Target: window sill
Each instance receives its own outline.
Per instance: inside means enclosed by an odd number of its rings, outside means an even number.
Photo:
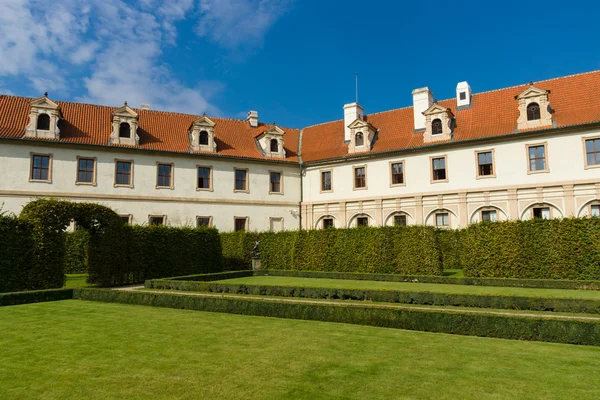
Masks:
[[[198,191],[213,192],[213,188],[212,187],[210,188],[198,188],[197,186],[196,191]]]
[[[269,195],[282,195],[285,193],[281,192],[273,192],[269,191]]]
[[[249,193],[249,190],[238,190],[234,189],[233,192],[236,193],[247,193],[245,194]]]
[[[113,187],[118,188],[120,187],[125,188],[133,188],[133,185],[131,184],[113,184]]]
[[[450,181],[448,179],[438,180],[434,180],[432,179],[430,183],[434,184],[439,183],[446,183]]]
[[[29,179],[29,182],[34,183],[44,183],[51,184],[52,182],[52,180],[41,180],[33,179]]]
[[[394,184],[390,184],[390,187],[405,187],[406,185],[405,181],[404,183]]]
[[[528,175],[537,174],[549,173],[551,171],[548,169],[544,170],[534,171],[528,171]]]
[[[75,182],[75,185],[80,186],[97,186],[96,182]]]
[[[589,169],[593,169],[600,168],[600,164],[597,164],[593,165],[585,165],[584,168],[585,170]]]
[[[174,188],[174,186],[168,186],[170,187],[162,186],[155,186],[155,189],[164,189],[173,190]]]
[[[485,179],[496,178],[496,175],[494,174],[490,175],[479,175],[475,178],[479,180],[480,179]]]
[[[361,190],[366,190],[369,188],[365,186],[366,187],[354,187],[353,189],[354,191]]]

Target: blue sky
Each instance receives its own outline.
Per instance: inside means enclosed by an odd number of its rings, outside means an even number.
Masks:
[[[354,73],[359,72],[359,101],[367,114],[412,105],[411,89],[428,85],[439,100],[455,96],[456,82],[467,80],[475,93],[554,77],[600,69],[598,13],[600,6],[592,2],[548,0],[544,2],[432,1],[428,2],[307,0],[86,0],[0,0],[0,93],[37,97],[48,91],[52,99],[118,106],[125,100],[134,107],[149,102],[150,108],[243,119],[249,109],[258,110],[261,121],[289,127],[301,127],[342,118],[342,105],[354,100]]]

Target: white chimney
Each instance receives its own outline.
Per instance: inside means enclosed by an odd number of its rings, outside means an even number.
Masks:
[[[357,103],[352,103],[344,105],[344,126],[345,130],[344,141],[350,141],[350,137],[351,133],[348,126],[353,123],[357,119],[363,119],[364,111],[362,107]]]
[[[250,126],[254,128],[256,128],[258,125],[258,112],[256,111],[252,111],[252,110],[248,112],[247,122],[248,121]]]
[[[425,130],[425,125],[426,119],[422,112],[426,111],[432,105],[434,99],[433,94],[428,87],[422,87],[424,88],[419,88],[412,91],[413,99],[414,125],[414,130]]]
[[[150,105],[148,104],[142,104],[141,107],[142,110],[150,110]]]
[[[457,108],[458,109],[470,108],[471,102],[472,92],[468,82],[464,81],[457,84],[456,90]]]

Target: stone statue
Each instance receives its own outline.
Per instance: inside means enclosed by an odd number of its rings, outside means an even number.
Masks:
[[[252,250],[253,256],[253,258],[257,259],[260,258],[259,243],[261,242],[257,240],[256,242],[255,240],[255,244]]]

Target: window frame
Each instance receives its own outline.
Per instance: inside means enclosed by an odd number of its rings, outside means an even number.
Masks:
[[[393,213],[392,216],[392,226],[408,226],[408,217],[406,213]],[[396,219],[397,217],[404,218],[404,224],[396,224]]]
[[[249,217],[247,216],[235,216],[233,217],[234,227],[234,232],[236,232],[239,230],[236,230],[236,220],[240,219],[244,219],[245,221],[244,232],[248,232],[249,226]]]
[[[329,193],[333,192],[333,169],[321,169],[320,171],[319,169],[320,183],[320,193]],[[325,172],[329,172],[330,174],[330,189],[328,190],[323,190],[323,173]]]
[[[596,164],[591,164],[591,166],[588,162],[587,152],[586,141],[591,140],[600,140],[600,136],[585,136],[583,137],[582,138],[583,154],[584,162],[584,169],[589,169],[600,168],[600,163]],[[600,155],[597,157],[600,162],[600,160]],[[598,154],[600,154],[600,150],[599,148]]]
[[[269,170],[269,180],[268,184],[269,190],[269,194],[283,195],[284,193],[283,180],[284,182],[283,175],[283,171],[279,170]],[[273,174],[279,174],[279,187],[280,191],[278,192],[272,191],[271,178],[272,173]]]
[[[208,219],[208,223],[207,227],[213,227],[213,218],[212,216],[208,216],[196,215],[196,228],[200,227],[200,225],[198,223],[198,219],[203,218],[204,218]]]
[[[596,202],[593,202],[588,205],[588,213],[589,217],[600,218],[600,203]],[[593,213],[593,207],[598,207],[599,209],[599,214],[598,216],[594,216]]]
[[[429,157],[430,175],[430,183],[441,183],[448,182],[449,180],[449,175],[448,170],[449,172],[448,159],[447,154],[442,154],[444,155],[431,156]],[[435,159],[441,159],[443,158],[444,159],[445,171],[445,179],[434,179],[434,165],[433,163]]]
[[[531,219],[533,220],[539,217],[535,217],[534,212],[535,209],[548,209],[548,220],[553,219],[553,207],[552,207],[548,205],[541,205],[535,206],[535,205],[531,207]],[[545,219],[543,216],[539,219]]]
[[[353,166],[352,168],[353,174],[352,172],[353,190],[367,190],[368,188],[367,175],[367,166],[368,165],[365,164],[361,165]],[[356,185],[356,170],[361,168],[364,168],[364,186],[358,187]]]
[[[434,136],[438,136],[443,134],[444,132],[443,126],[443,122],[441,118],[434,118],[431,122],[431,135]],[[439,126],[440,132],[438,133],[434,132],[434,123],[437,121],[439,121]]]
[[[97,170],[97,158],[95,157],[81,156],[77,156],[76,159],[76,171],[75,184],[78,185],[96,186],[97,184],[96,178]],[[80,160],[92,160],[93,162],[92,177],[92,181],[90,182],[80,182],[79,179],[79,166]]]
[[[334,218],[330,216],[326,216],[326,217],[321,218],[321,229],[326,230],[326,229],[335,228],[335,220]],[[331,220],[331,226],[329,227],[325,227],[325,223],[323,222],[326,220]]]
[[[369,221],[370,217],[365,215],[360,215],[355,217],[354,226],[355,227],[368,227],[370,226]],[[359,220],[363,220],[361,219],[366,219],[366,224],[359,224]]]
[[[394,161],[389,161],[390,182],[390,187],[397,187],[406,186],[406,164],[404,159],[400,160]],[[393,180],[393,165],[395,164],[402,164],[402,174],[403,182],[401,183],[394,183]]]
[[[452,214],[448,211],[440,211],[438,212],[434,212],[434,223],[435,227],[443,229],[446,229],[451,227],[451,219],[450,214]],[[446,225],[438,225],[438,215],[443,216],[441,215],[446,215],[448,224]]]
[[[495,155],[495,150],[493,149],[487,149],[483,150],[476,150],[475,153],[476,175],[476,179],[481,179],[496,178]],[[492,159],[491,164],[492,174],[488,175],[481,175],[480,172],[479,155],[483,153],[491,153],[491,157]]]
[[[37,114],[35,126],[36,126],[36,131],[39,130],[39,131],[48,132],[52,129],[49,129],[51,128],[52,120],[50,116],[47,112],[41,112]],[[48,122],[48,128],[46,129],[41,128],[39,127],[40,123],[40,117],[41,117],[44,116],[48,119],[47,124]]]
[[[53,162],[53,153],[42,153],[30,152],[30,164],[29,177],[28,181],[34,183],[45,183],[52,184]],[[35,156],[42,157],[48,157],[48,175],[47,179],[33,179],[34,161]]]
[[[119,131],[118,138],[121,139],[131,139],[132,137],[131,131],[132,125],[130,122],[126,121],[121,121],[119,124]],[[122,129],[121,129],[124,124],[127,124],[129,127],[129,134],[126,136],[121,136]]]
[[[126,223],[129,225],[133,224],[132,223],[132,214],[119,214],[119,217],[123,220],[125,218],[129,219],[128,220]],[[125,223],[124,221],[123,223]]]
[[[482,209],[480,212],[480,221],[483,222],[497,222],[498,220],[498,211],[495,209]],[[492,213],[492,211],[495,215],[495,219],[493,221],[490,219],[488,220],[484,220],[484,216],[483,218],[484,213]]]
[[[174,163],[168,163],[157,161],[156,164],[156,174],[155,189],[174,189]],[[160,166],[170,166],[170,186],[159,186],[159,172]]]
[[[114,172],[113,187],[122,187],[133,188],[134,186],[134,160],[118,159],[114,159]],[[130,183],[128,184],[119,184],[117,183],[118,163],[129,163],[130,165],[130,174],[129,172],[130,179]]]
[[[269,217],[269,231],[274,232],[283,232],[284,230],[284,218],[282,217]],[[276,231],[272,229],[273,227],[273,221],[280,221],[281,225],[281,226],[280,230]]]
[[[203,129],[198,132],[198,142],[199,146],[209,146],[210,144],[210,134],[207,129]],[[206,143],[202,143],[202,141],[203,133],[206,133]]]
[[[530,144],[525,144],[526,153],[527,171],[528,175],[532,174],[543,173],[550,173],[549,163],[549,159],[548,142],[542,142]],[[529,155],[529,149],[532,147],[538,147],[540,146],[544,146],[544,155],[545,169],[541,170],[530,170],[531,165],[531,161]]]
[[[167,224],[167,216],[162,214],[149,214],[148,217],[148,225],[151,226],[166,226]],[[152,218],[162,218],[163,220],[162,224],[152,224]]]
[[[532,101],[527,104],[526,105],[526,117],[528,122],[533,121],[538,121],[542,119],[541,116],[541,107],[538,101]],[[537,118],[530,118],[529,107],[534,104],[537,106]]]
[[[365,136],[363,132],[361,131],[354,133],[354,143],[355,147],[361,147],[365,146]],[[360,135],[361,142],[362,143],[358,144],[358,137]]]
[[[278,140],[275,138],[271,138],[269,141],[269,153],[274,153],[276,154],[280,152],[280,145],[279,140]],[[276,146],[276,150],[274,152],[273,148],[273,144],[275,141]]]
[[[213,190],[213,169],[212,165],[201,165],[197,164],[196,167],[196,191],[208,191],[212,192]],[[209,169],[209,178],[208,176],[209,182],[209,187],[207,188],[200,188],[198,185],[198,170],[201,168],[205,168]]]
[[[236,193],[249,193],[249,169],[247,168],[235,168],[234,166],[234,177],[233,182],[234,180],[233,192]],[[245,189],[243,190],[239,189],[236,189],[236,181],[237,183],[236,172],[239,171],[245,171],[246,175],[245,176]]]

